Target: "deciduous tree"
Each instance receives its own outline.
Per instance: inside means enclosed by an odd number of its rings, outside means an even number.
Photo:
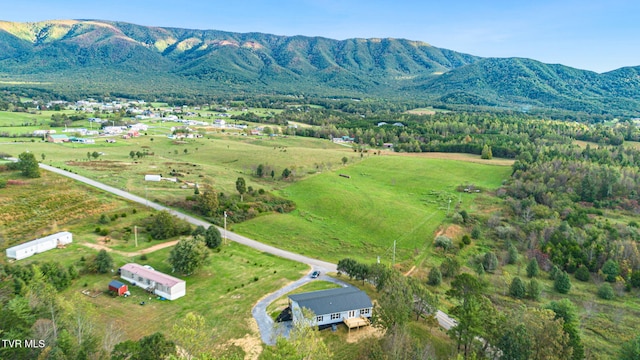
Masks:
[[[247,189],[246,186],[245,179],[241,177],[238,177],[235,184],[236,185],[236,189],[240,195],[240,201],[243,202],[243,194],[246,193]]]
[[[209,255],[209,251],[203,241],[198,239],[189,238],[180,240],[172,250],[170,251],[169,262],[177,272],[187,275],[193,274],[198,268],[204,264]]]

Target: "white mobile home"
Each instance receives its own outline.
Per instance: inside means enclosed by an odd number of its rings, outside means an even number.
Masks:
[[[174,300],[186,294],[186,282],[182,280],[135,263],[130,263],[121,267],[119,271],[121,278],[129,281],[132,285],[141,287],[169,300]]]
[[[50,250],[62,245],[68,244],[72,242],[72,234],[69,232],[61,232],[21,244],[7,249],[6,252],[7,257],[19,260],[26,258],[35,254]]]
[[[346,322],[351,319],[370,319],[373,306],[369,297],[362,291],[354,287],[343,287],[331,289],[291,295],[289,297],[289,302],[294,322],[304,320],[302,309],[306,308],[312,311],[316,315],[315,324],[321,327],[336,323]]]
[[[145,175],[145,181],[154,181],[158,182],[162,180],[162,176],[161,175],[157,175],[149,174],[147,175]]]

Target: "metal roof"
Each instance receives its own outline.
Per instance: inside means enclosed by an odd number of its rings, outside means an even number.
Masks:
[[[128,263],[120,268],[128,271],[145,279],[148,279],[160,284],[171,287],[179,283],[185,282],[185,281],[171,276],[157,271],[146,268],[141,265],[134,263]]]
[[[372,302],[366,293],[354,287],[344,287],[298,294],[288,296],[292,301],[297,302],[300,307],[311,309],[317,315],[322,315],[372,307]]]
[[[126,285],[116,280],[112,280],[111,282],[110,280],[109,286],[118,289]]]

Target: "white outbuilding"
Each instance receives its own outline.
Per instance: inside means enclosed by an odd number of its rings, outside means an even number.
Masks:
[[[61,232],[27,242],[7,249],[6,254],[8,258],[12,258],[16,260],[20,260],[26,258],[35,254],[44,252],[72,242],[72,233],[68,232]]]
[[[162,179],[161,175],[145,175],[145,181],[154,181],[158,182],[162,180]]]

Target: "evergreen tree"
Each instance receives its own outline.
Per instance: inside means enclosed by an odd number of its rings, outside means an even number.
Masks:
[[[512,297],[519,299],[521,299],[525,297],[526,291],[524,282],[519,278],[521,277],[515,277],[512,281],[510,287],[509,292]]]
[[[487,272],[492,273],[497,269],[498,265],[498,260],[496,255],[492,252],[486,252],[484,256],[482,263],[482,264]]]
[[[539,282],[535,279],[531,279],[528,285],[527,290],[527,297],[533,300],[539,300],[541,293],[541,287]]]
[[[576,279],[581,281],[586,282],[590,280],[590,274],[588,268],[585,266],[580,266],[576,271],[574,275]]]
[[[536,258],[532,258],[527,265],[526,272],[527,270],[527,275],[530,279],[539,275],[539,266]]]
[[[614,298],[615,296],[613,289],[609,283],[603,283],[598,289],[597,296],[605,300],[610,300]]]
[[[216,226],[212,225],[206,229],[204,236],[205,238],[205,243],[207,247],[212,249],[220,247],[222,240],[220,232]]]
[[[510,264],[514,264],[517,262],[518,258],[518,252],[516,247],[510,242],[509,242],[507,250],[508,255],[507,258],[507,263]]]
[[[104,249],[99,251],[95,259],[95,268],[98,273],[106,273],[110,271],[108,270],[111,270],[113,266],[113,260],[106,250],[105,251]]]
[[[619,354],[619,360],[635,360],[640,359],[640,334],[637,337],[624,343],[621,348]]]
[[[563,328],[565,333],[569,335],[569,345],[573,348],[572,359],[576,360],[580,360],[584,359],[584,349],[581,340],[579,319],[575,305],[569,300],[567,298],[557,301],[553,301],[545,308],[552,310],[556,315],[556,319],[560,318],[564,320]]]
[[[562,271],[560,271],[554,280],[554,287],[558,292],[562,294],[566,294],[570,291],[571,287],[571,282],[569,276],[566,272]]]
[[[436,286],[440,285],[442,280],[442,275],[438,267],[433,267],[430,271],[428,275],[428,280],[427,282],[429,285]]]
[[[612,259],[608,259],[604,264],[602,268],[602,273],[606,275],[605,277],[605,281],[613,283],[616,282],[616,279],[619,274],[620,270],[618,263],[614,260]]]

